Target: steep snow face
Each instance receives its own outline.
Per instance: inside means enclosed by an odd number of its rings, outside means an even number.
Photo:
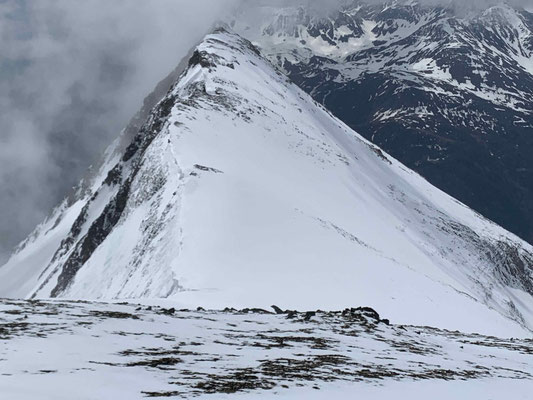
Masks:
[[[364,304],[379,309],[394,322],[426,325],[515,336],[533,328],[533,251],[531,246],[465,207],[352,131],[274,69],[247,40],[222,30],[210,35],[198,46],[184,71],[135,134],[125,132],[110,149],[102,167],[74,197],[57,210],[0,271],[0,297],[116,299],[167,298],[185,305],[212,307],[265,307],[275,302],[288,309],[335,309]]]
[[[401,1],[369,6],[357,1],[326,18],[310,17],[304,9],[289,8],[282,11],[265,7],[259,19],[251,24],[247,15],[239,16],[234,27],[259,45],[264,53],[296,83],[352,128],[425,177],[433,184],[533,244],[533,210],[530,200],[533,196],[533,94],[533,14],[503,4],[486,10],[457,14],[447,9],[436,7],[423,7],[414,2]]]

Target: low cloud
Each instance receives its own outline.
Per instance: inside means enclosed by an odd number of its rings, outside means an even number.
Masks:
[[[418,0],[417,3],[422,5],[447,7],[453,9],[463,9],[467,8],[473,10],[482,10],[495,5],[502,4],[509,4],[515,7],[533,7],[533,0]],[[273,5],[274,6],[280,5],[285,6],[303,6],[314,10],[319,13],[326,13],[346,5],[350,5],[359,2],[355,0],[247,0],[247,4]],[[368,4],[379,4],[390,3],[392,0],[362,0],[361,2]],[[410,1],[405,0],[406,3]]]
[[[111,0],[38,0],[0,0],[0,122],[0,264],[13,247],[30,232],[77,182],[89,165],[97,160],[104,149],[125,125],[157,82],[173,69],[190,48],[202,37],[216,19],[237,2],[230,0]]]

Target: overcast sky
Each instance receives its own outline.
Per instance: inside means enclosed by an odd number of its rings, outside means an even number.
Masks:
[[[91,163],[96,161],[104,149],[126,124],[156,83],[175,67],[188,50],[197,42],[215,21],[242,1],[246,3],[311,3],[320,8],[342,0],[0,0],[0,265],[15,245],[33,229],[77,182]],[[477,0],[481,7],[488,0]],[[432,3],[436,0],[423,0]]]
[[[158,81],[174,68],[194,43],[199,40],[232,1],[225,0],[0,0],[0,262],[15,244],[26,236],[39,221],[43,219],[97,158],[141,105],[143,99]]]

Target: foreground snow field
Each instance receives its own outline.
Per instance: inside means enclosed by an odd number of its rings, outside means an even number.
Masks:
[[[349,309],[341,312],[289,313],[277,314],[262,310],[189,311],[142,305],[77,302],[0,300],[0,389],[3,400],[91,400],[181,397],[207,399],[279,399],[428,399],[527,399],[533,389],[533,340],[505,339],[422,327],[389,325],[370,309]]]

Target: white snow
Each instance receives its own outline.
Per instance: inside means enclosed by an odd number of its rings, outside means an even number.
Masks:
[[[61,242],[68,234],[72,225],[78,216],[84,205],[83,199],[68,207],[65,202],[60,205],[48,219],[36,229],[34,233],[26,240],[20,248],[0,270],[0,292],[2,297],[16,297],[23,296],[30,293],[38,283],[40,276],[44,271],[52,259]]]
[[[529,400],[533,389],[533,383],[529,380],[482,379],[473,381],[416,381],[398,382],[391,380],[378,385],[365,383],[355,385],[351,384],[333,384],[327,385],[319,390],[311,388],[302,388],[276,393],[274,398],[281,400],[328,400],[332,399],[339,400],[360,398],[366,400],[387,400],[394,399],[425,400],[429,399],[436,400],[462,399],[467,398],[471,400],[507,400],[511,398],[515,400]],[[198,397],[202,399],[211,399],[224,400],[228,399],[245,400],[270,399],[273,395],[267,392],[237,395],[221,395]]]
[[[142,399],[150,395],[162,398],[239,399],[345,399],[349,398],[376,399],[427,399],[512,400],[530,399],[532,387],[531,340],[508,340],[421,327],[388,326],[368,318],[361,319],[349,314],[319,313],[306,322],[302,313],[290,320],[285,316],[242,312],[174,311],[128,305],[84,303],[0,301],[0,392],[3,399],[16,400],[81,400]]]

